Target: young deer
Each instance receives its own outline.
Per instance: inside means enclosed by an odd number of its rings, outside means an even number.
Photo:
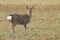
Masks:
[[[27,5],[26,8],[27,9],[29,10],[29,14],[21,15],[23,14],[10,14],[7,18],[7,20],[11,22],[12,26],[12,30],[13,34],[15,31],[15,27],[17,24],[24,25],[25,30],[26,32],[26,27],[27,25],[30,21],[32,14],[32,10],[34,7],[33,5],[30,9]]]

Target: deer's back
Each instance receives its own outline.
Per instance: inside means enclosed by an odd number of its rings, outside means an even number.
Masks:
[[[30,22],[30,18],[29,15],[25,15],[13,14],[13,16],[12,14],[13,18],[12,22],[15,22],[19,24],[23,24],[26,23],[26,24]]]

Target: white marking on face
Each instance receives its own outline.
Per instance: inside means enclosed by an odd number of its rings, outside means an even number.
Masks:
[[[8,20],[12,20],[12,16],[8,16],[7,19]]]

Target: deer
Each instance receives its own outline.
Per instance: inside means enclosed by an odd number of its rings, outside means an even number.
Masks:
[[[29,23],[32,16],[32,11],[34,7],[34,5],[31,7],[26,6],[27,11],[28,9],[29,14],[23,14],[25,15],[20,14],[16,14],[18,13],[14,14],[11,14],[7,16],[7,20],[12,24],[12,32],[14,33],[15,32],[15,28],[17,24],[22,25],[24,26],[25,32],[26,30],[27,24]]]

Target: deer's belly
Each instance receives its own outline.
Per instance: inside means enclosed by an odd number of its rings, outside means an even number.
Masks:
[[[27,23],[25,24],[29,23],[29,20],[22,20],[17,22],[20,24],[24,24]]]

